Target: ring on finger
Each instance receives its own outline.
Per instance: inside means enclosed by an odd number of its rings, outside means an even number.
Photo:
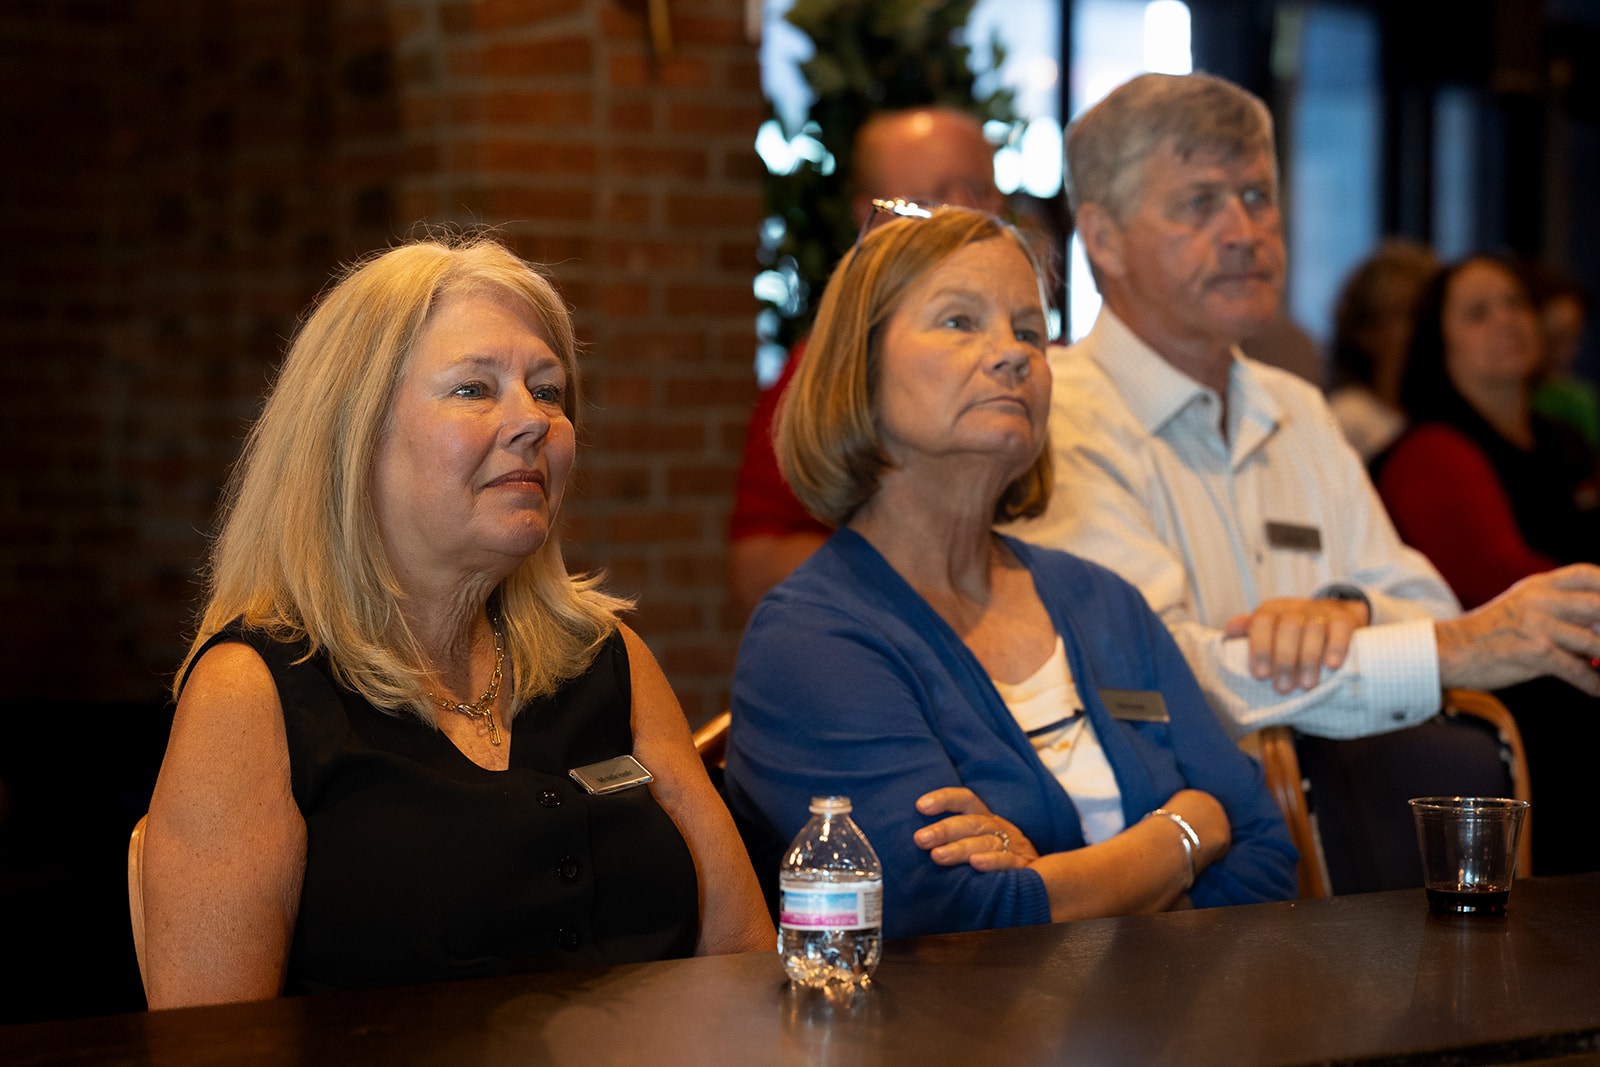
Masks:
[[[997,838],[1000,844],[998,851],[1005,852],[1009,852],[1009,834],[1005,831],[1001,829],[994,829],[989,832]]]

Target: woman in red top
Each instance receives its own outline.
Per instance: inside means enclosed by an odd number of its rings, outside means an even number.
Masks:
[[[1401,398],[1413,426],[1374,467],[1378,489],[1403,538],[1431,558],[1467,609],[1481,604],[1525,576],[1568,563],[1600,560],[1600,495],[1593,456],[1577,434],[1532,412],[1530,380],[1539,366],[1541,343],[1537,318],[1521,280],[1508,264],[1490,257],[1473,257],[1442,272],[1421,296]]]

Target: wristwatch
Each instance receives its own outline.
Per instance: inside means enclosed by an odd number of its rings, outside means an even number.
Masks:
[[[1370,600],[1364,592],[1357,586],[1347,583],[1331,583],[1314,593],[1313,599],[1325,599],[1348,602],[1358,602],[1364,604],[1367,610],[1369,625],[1373,618],[1373,612]]]

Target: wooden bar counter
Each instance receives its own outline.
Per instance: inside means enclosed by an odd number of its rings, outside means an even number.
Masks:
[[[288,1065],[705,1064],[971,1064],[1016,1067],[1037,1064],[1485,1064],[1536,1062],[1569,1066],[1600,1064],[1600,874],[1526,880],[1516,885],[1504,918],[1431,917],[1421,890],[912,939],[889,943],[872,987],[846,1006],[788,988],[773,952],[291,999],[0,1028],[0,1064]]]

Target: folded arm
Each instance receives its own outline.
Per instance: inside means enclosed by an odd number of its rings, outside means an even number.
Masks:
[[[937,790],[918,799],[917,808],[923,815],[953,814],[916,832],[915,841],[941,867],[967,864],[982,872],[1029,868],[1042,876],[1049,899],[1052,922],[1155,912],[1187,905],[1191,880],[1227,854],[1232,834],[1226,813],[1216,799],[1198,790],[1180,790],[1161,806],[1183,818],[1198,835],[1201,847],[1193,852],[1193,870],[1183,831],[1171,818],[1146,817],[1104,842],[1041,856],[1017,827],[991,812],[973,790],[960,788]]]
[[[852,619],[815,607],[771,625],[771,601],[758,612],[742,644],[733,693],[733,721],[727,769],[730,804],[785,843],[809,820],[808,803],[815,795],[842,795],[851,798],[854,818],[877,852],[885,868],[885,932],[891,936],[1040,923],[1051,917],[1040,875],[1025,869],[988,875],[968,867],[939,867],[917,846],[913,835],[928,821],[915,807],[916,798],[932,790],[968,784],[933,724],[940,715],[954,715],[957,730],[987,730],[957,702],[931,697],[905,659]],[[1034,771],[1009,748],[983,746],[987,757],[981,770],[1011,812],[1027,811],[1044,820]],[[1042,837],[1044,823],[1018,815],[1028,832]]]
[[[1194,671],[1211,707],[1235,737],[1275,724],[1291,724],[1307,732],[1332,737],[1360,736],[1415,724],[1436,713],[1440,694],[1431,621],[1454,616],[1458,607],[1448,588],[1422,557],[1401,545],[1363,474],[1343,471],[1345,457],[1333,457],[1342,466],[1329,492],[1344,493],[1360,518],[1348,520],[1337,559],[1348,559],[1348,572],[1328,575],[1308,586],[1336,580],[1359,588],[1371,605],[1372,617],[1362,626],[1356,604],[1312,599],[1319,589],[1261,591],[1297,595],[1258,605],[1259,614],[1208,620],[1199,609],[1194,580],[1174,534],[1163,526],[1185,522],[1182,514],[1167,514],[1175,487],[1167,487],[1134,444],[1107,444],[1085,431],[1057,442],[1055,499],[1068,503],[1052,507],[1045,518],[1017,526],[1015,533],[1033,542],[1067,550],[1107,566],[1134,584],[1171,632]],[[1196,567],[1242,568],[1226,544],[1217,544],[1214,558],[1194,561]],[[1323,619],[1319,633],[1306,634],[1313,617]],[[1314,665],[1316,677],[1308,688],[1303,684]],[[1284,625],[1296,614],[1298,630]]]

